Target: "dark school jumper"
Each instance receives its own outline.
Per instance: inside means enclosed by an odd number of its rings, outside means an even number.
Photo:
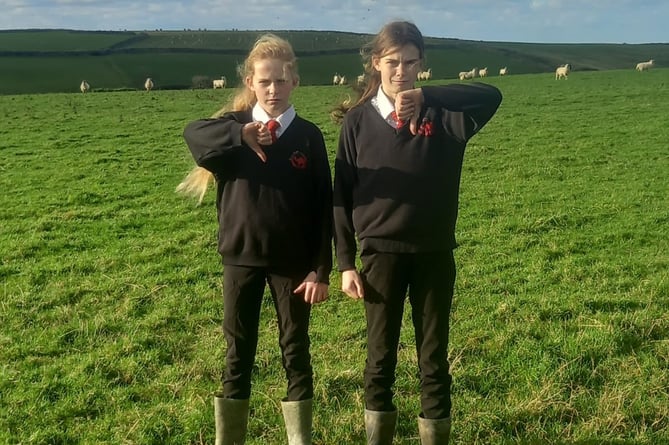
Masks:
[[[369,101],[348,111],[344,118],[335,166],[334,204],[335,244],[339,271],[355,269],[356,235],[360,244],[367,325],[368,347],[365,375],[365,408],[376,411],[394,411],[392,400],[398,346],[404,303],[408,289],[416,338],[421,380],[421,404],[424,417],[434,419],[449,417],[451,408],[450,393],[451,378],[447,356],[450,312],[455,276],[453,250],[456,246],[455,232],[461,172],[466,144],[493,116],[502,100],[500,91],[489,84],[423,86],[424,102],[418,122],[418,135],[411,135],[408,123],[398,129],[391,127]]]
[[[296,116],[277,141],[264,149],[268,160],[264,163],[242,140],[242,127],[253,120],[249,111],[228,113],[217,119],[203,119],[191,123],[184,129],[184,137],[197,164],[213,173],[217,183],[217,205],[219,228],[218,247],[224,266],[224,314],[223,329],[228,347],[226,354],[226,367],[223,379],[223,396],[236,399],[248,399],[250,395],[251,373],[257,346],[260,308],[265,282],[269,284],[279,322],[279,341],[283,355],[283,363],[288,381],[287,400],[305,400],[313,397],[313,380],[310,360],[308,326],[311,305],[292,292],[311,271],[316,271],[318,282],[327,283],[332,266],[332,190],[330,169],[322,133],[313,123]]]

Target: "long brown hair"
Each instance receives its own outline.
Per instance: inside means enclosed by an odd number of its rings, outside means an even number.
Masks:
[[[345,113],[349,110],[365,102],[377,93],[381,80],[380,73],[373,67],[373,61],[395,50],[407,45],[413,45],[418,49],[420,60],[424,61],[424,42],[422,34],[415,24],[407,21],[395,21],[386,24],[370,42],[362,47],[360,53],[363,61],[364,77],[364,83],[354,88],[359,97],[354,104],[350,99],[342,103],[331,113],[336,122],[341,122]]]
[[[215,118],[220,117],[227,112],[234,111],[250,111],[256,103],[257,99],[254,92],[246,86],[246,79],[253,76],[255,64],[260,60],[269,59],[277,59],[284,62],[284,70],[288,71],[295,81],[300,80],[297,68],[297,60],[293,48],[289,42],[271,33],[267,33],[258,38],[255,43],[244,63],[237,68],[240,79],[240,84],[234,96],[220,109],[211,116]],[[198,203],[201,203],[210,183],[214,180],[213,174],[204,168],[196,166],[176,188],[176,191],[188,195],[198,198]]]

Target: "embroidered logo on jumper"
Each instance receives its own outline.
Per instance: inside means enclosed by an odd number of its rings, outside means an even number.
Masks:
[[[417,132],[419,135],[428,136],[428,137],[433,135],[433,123],[430,121],[425,117],[424,117],[419,127]]]
[[[306,169],[307,165],[307,158],[305,154],[299,151],[294,151],[296,152],[293,152],[289,159],[290,162],[293,167],[297,169]]]

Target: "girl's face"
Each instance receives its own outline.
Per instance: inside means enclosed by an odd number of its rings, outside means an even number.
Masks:
[[[413,89],[416,78],[421,65],[421,61],[418,48],[414,45],[410,44],[402,47],[389,50],[387,53],[380,57],[374,57],[372,60],[373,66],[380,74],[381,80],[381,84],[383,91],[391,100],[395,99],[396,94],[402,91]]]
[[[284,70],[284,61],[272,58],[267,58],[255,62],[253,69],[254,71],[252,76],[246,77],[245,82],[248,88],[253,91],[257,99],[258,103],[270,117],[277,117],[289,108],[290,104],[290,97],[292,90],[296,87],[298,83],[297,79],[294,79],[288,70]]]

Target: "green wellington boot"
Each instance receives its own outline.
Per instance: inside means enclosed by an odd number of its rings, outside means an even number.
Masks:
[[[214,396],[216,435],[215,445],[243,445],[245,442],[247,427],[249,408],[249,399],[240,400]]]

